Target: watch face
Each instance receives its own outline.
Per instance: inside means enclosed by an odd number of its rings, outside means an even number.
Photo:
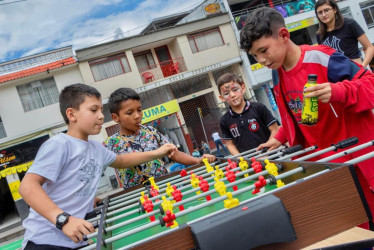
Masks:
[[[64,215],[60,215],[58,219],[58,222],[62,223],[66,220],[66,216]]]

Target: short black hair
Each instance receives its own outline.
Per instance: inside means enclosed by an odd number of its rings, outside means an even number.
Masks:
[[[79,106],[83,103],[86,97],[95,97],[100,100],[101,96],[101,95],[99,91],[93,87],[81,83],[77,83],[75,84],[69,85],[64,88],[61,92],[59,96],[60,111],[66,124],[69,124],[69,120],[66,115],[66,110],[69,108],[73,108],[77,110],[79,110]]]
[[[122,102],[129,100],[136,100],[140,101],[140,97],[136,91],[130,88],[120,88],[116,90],[110,95],[108,102],[108,107],[110,112],[118,115],[121,105]]]
[[[257,9],[250,13],[246,20],[244,25],[240,33],[240,42],[241,48],[247,52],[251,49],[253,43],[263,37],[269,37],[278,31],[278,29],[282,27],[286,27],[284,19],[281,13],[274,9],[267,7],[263,7]]]
[[[217,83],[219,93],[220,91],[221,86],[232,81],[240,84],[241,86],[242,84],[242,82],[238,76],[232,73],[226,73],[224,74],[218,78]]]

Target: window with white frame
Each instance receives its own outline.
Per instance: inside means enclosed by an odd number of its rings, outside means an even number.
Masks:
[[[374,27],[374,0],[372,0],[368,1],[362,2],[359,4],[365,20],[367,24],[368,28]]]
[[[59,92],[56,85],[55,81],[53,77],[49,78],[35,81],[18,86],[17,87],[18,94],[20,98],[24,111],[26,112],[44,107],[53,104],[58,103],[59,96]]]
[[[89,62],[91,70],[93,74],[95,81],[98,81],[109,78],[126,73],[131,71],[128,61],[125,54],[123,53],[121,54],[120,54],[108,57],[102,58],[92,61]]]
[[[2,120],[1,116],[0,119],[0,139],[3,138],[7,137],[6,133]]]
[[[141,72],[149,69],[156,68],[155,62],[152,54],[150,50],[149,50],[134,54],[134,57],[138,68]]]
[[[192,52],[195,53],[219,46],[224,45],[224,43],[223,38],[219,29],[220,28],[216,28],[212,29],[197,33],[189,35],[188,34],[188,39]]]

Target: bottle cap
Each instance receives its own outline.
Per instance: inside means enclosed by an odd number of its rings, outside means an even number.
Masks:
[[[316,81],[317,79],[317,75],[315,74],[309,74],[308,77],[308,81]]]

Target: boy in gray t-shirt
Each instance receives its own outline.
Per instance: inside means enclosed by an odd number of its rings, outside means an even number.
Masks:
[[[177,148],[172,144],[167,144],[154,151],[139,153],[131,153],[124,155],[118,155],[108,150],[99,142],[88,140],[88,136],[98,134],[101,130],[104,119],[102,111],[103,107],[100,94],[95,88],[82,84],[74,84],[64,88],[60,95],[60,110],[65,121],[68,126],[67,134],[59,134],[46,141],[41,147],[33,164],[23,179],[19,189],[20,194],[30,207],[30,214],[23,224],[26,229],[22,249],[57,249],[76,248],[88,244],[83,242],[83,236],[95,232],[92,224],[84,220],[85,215],[93,209],[94,199],[102,171],[109,165],[115,168],[126,168],[167,155],[172,156]]]

